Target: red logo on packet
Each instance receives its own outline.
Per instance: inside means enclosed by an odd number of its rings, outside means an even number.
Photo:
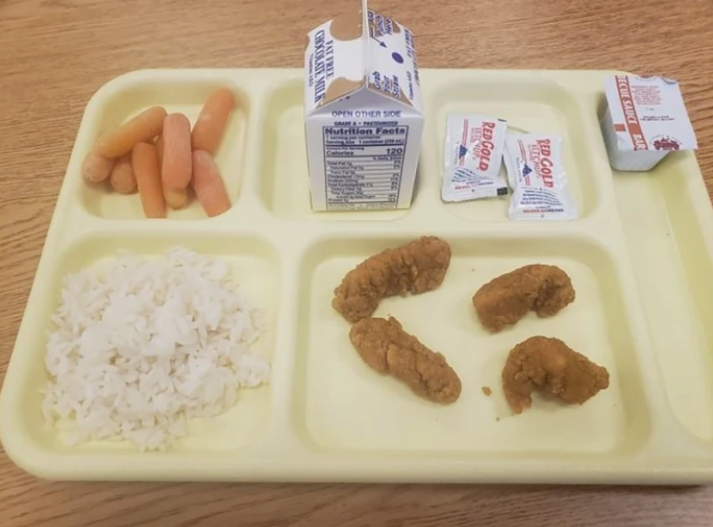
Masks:
[[[493,122],[483,122],[482,135],[483,140],[480,149],[480,156],[478,169],[482,171],[487,171],[489,168],[493,151],[495,149],[495,145],[493,142],[493,135],[496,124]]]
[[[536,171],[541,178],[545,186],[549,188],[554,187],[553,164],[552,157],[552,151],[550,139],[539,139],[535,142],[539,148],[539,160],[533,159],[535,162]]]
[[[660,139],[656,139],[653,144],[656,150],[679,150],[680,146],[679,142],[675,139],[666,136]]]

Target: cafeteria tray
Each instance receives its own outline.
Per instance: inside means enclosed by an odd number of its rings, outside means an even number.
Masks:
[[[410,210],[312,213],[310,203],[303,119],[303,72],[299,69],[181,69],[133,71],[108,83],[93,96],[83,116],[0,397],[0,435],[7,454],[24,470],[43,478],[67,480],[185,480],[688,484],[713,482],[713,213],[694,153],[676,151],[649,173],[616,173],[610,168],[598,122],[604,106],[603,79],[615,71],[420,70],[426,122],[415,196]],[[127,442],[94,442],[72,447],[60,433],[44,424],[41,411],[45,347],[63,276],[125,249],[150,256],[164,253],[177,244],[224,258],[253,301],[267,311],[268,332],[258,345],[273,363],[271,384],[241,392],[235,407],[211,421],[192,421],[189,435],[165,452],[142,452]],[[197,202],[163,220],[144,220],[139,197],[118,195],[84,184],[79,165],[100,131],[156,104],[195,120],[210,91],[223,84],[233,89],[240,109],[232,121],[217,157],[233,207],[222,215],[208,220]],[[442,236],[452,246],[452,262],[441,287],[426,294],[382,300],[375,316],[392,315],[429,347],[443,352],[463,382],[459,401],[443,407],[416,396],[403,384],[370,370],[349,343],[349,324],[330,306],[334,289],[348,270],[372,254],[425,234]],[[564,163],[580,219],[566,222],[508,221],[506,197],[457,204],[440,201],[445,127],[448,112],[469,112],[505,118],[514,130],[560,134],[564,140]],[[510,348],[534,334],[557,337],[610,371],[611,386],[581,406],[567,406],[537,397],[531,410],[512,416],[501,392],[500,374]],[[470,300],[475,291],[491,278],[527,263],[555,264],[568,271],[578,299],[555,317],[542,320],[531,314],[514,327],[492,336],[479,324]],[[485,397],[482,386],[492,387],[492,397]]]

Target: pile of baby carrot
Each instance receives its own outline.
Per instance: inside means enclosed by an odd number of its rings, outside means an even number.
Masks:
[[[99,183],[108,179],[112,188],[119,193],[128,194],[138,190],[146,218],[166,218],[166,206],[176,209],[184,207],[189,201],[188,190],[190,186],[209,217],[216,216],[228,210],[231,205],[214,156],[220,145],[226,126],[235,106],[233,95],[227,88],[220,88],[209,96],[192,130],[188,118],[180,113],[168,114],[163,107],[155,106],[144,111],[124,124],[101,135],[83,162],[82,173],[86,180],[93,183]]]

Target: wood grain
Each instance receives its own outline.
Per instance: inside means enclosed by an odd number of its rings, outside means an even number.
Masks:
[[[346,9],[352,3],[317,0],[232,1],[0,0],[0,291],[0,376],[4,376],[73,141],[85,104],[96,89],[118,74],[139,68],[301,66],[304,34],[318,23]],[[98,527],[161,525],[194,526],[261,525],[279,526],[338,525],[346,527],[406,524],[412,526],[505,524],[515,526],[553,525],[706,526],[713,524],[713,488],[619,488],[367,485],[84,484],[44,482],[24,474],[0,452],[0,522],[4,527],[92,525]],[[625,2],[620,0],[595,2],[523,0],[471,0],[440,2],[424,0],[381,1],[369,4],[407,24],[416,34],[421,67],[611,69],[663,74],[680,80],[699,140],[698,157],[710,192],[713,188],[713,31],[713,4],[710,0]]]

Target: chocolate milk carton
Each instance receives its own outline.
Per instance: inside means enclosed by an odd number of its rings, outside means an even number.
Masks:
[[[318,211],[361,210],[408,208],[411,203],[422,138],[423,112],[413,35],[406,27],[369,9],[364,1],[353,3],[353,10],[321,25],[308,34],[308,42],[305,54],[305,120],[312,209]]]
[[[602,120],[601,125],[610,162],[613,167],[620,171],[646,171],[651,169],[669,153],[673,151],[696,149],[697,145],[695,134],[683,102],[678,82],[663,77],[651,76],[617,75],[606,79],[605,86],[607,108]]]

